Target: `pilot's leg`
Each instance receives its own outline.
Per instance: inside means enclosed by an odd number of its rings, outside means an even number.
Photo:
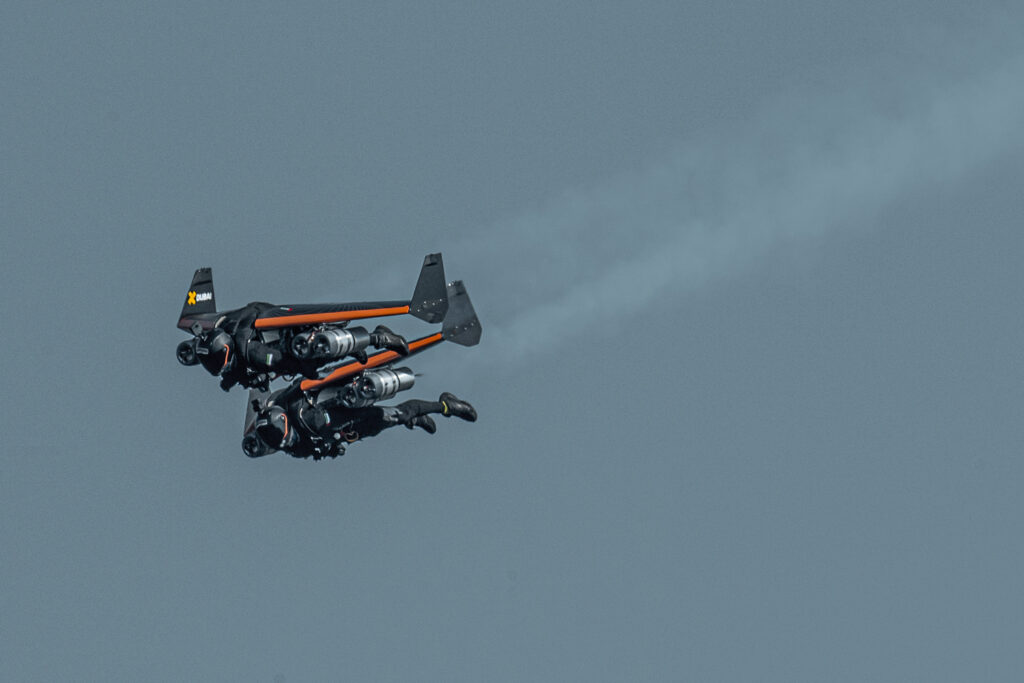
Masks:
[[[419,426],[430,433],[434,433],[437,429],[429,414],[438,414],[448,417],[455,416],[467,421],[474,422],[477,418],[476,410],[467,402],[461,400],[450,393],[444,392],[436,402],[411,399],[392,407],[383,407],[382,410],[390,412],[389,418],[396,423],[401,423],[411,429],[415,426]]]
[[[408,355],[409,351],[407,342],[402,336],[395,333],[384,325],[378,325],[370,335],[371,344],[376,348],[389,350],[397,352],[402,356]]]
[[[257,341],[253,340],[246,345],[246,359],[251,367],[264,372],[273,372],[277,370],[284,356],[280,350]]]
[[[448,417],[455,416],[470,422],[475,421],[477,417],[475,409],[468,403],[446,392],[435,402],[416,399],[411,399],[395,406],[375,406],[346,410],[332,418],[334,424],[345,424],[338,433],[349,442],[376,435],[385,429],[402,424],[411,429],[417,426],[432,434],[436,432],[436,426],[430,414],[438,414]]]

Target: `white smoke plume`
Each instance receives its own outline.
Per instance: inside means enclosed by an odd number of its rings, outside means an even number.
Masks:
[[[752,117],[743,131],[723,130],[708,139],[685,145],[645,172],[614,178],[599,187],[567,196],[543,209],[496,226],[445,252],[446,260],[459,265],[483,319],[485,355],[513,362],[539,352],[538,337],[550,349],[628,312],[645,309],[661,297],[674,296],[736,274],[773,251],[871,222],[871,215],[898,198],[937,191],[1021,147],[1024,137],[1024,61],[1019,55],[959,79],[937,73],[906,77],[906,83],[893,83],[886,93],[864,87],[817,99],[792,95]]]

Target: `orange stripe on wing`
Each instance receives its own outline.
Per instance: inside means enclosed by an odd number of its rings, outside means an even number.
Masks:
[[[410,309],[409,305],[404,306],[346,311],[260,318],[254,322],[254,327],[258,329],[285,327],[309,324],[338,322],[352,320],[376,317],[399,315],[408,313]]]
[[[323,378],[315,380],[306,379],[301,382],[300,387],[303,391],[312,390],[357,374],[365,369],[377,367],[402,357],[401,355],[393,351],[385,351],[370,356],[366,363],[355,362],[339,367]],[[408,344],[410,352],[417,351],[443,340],[441,332],[412,341]]]
[[[439,332],[413,341],[408,344],[410,352],[426,347],[442,340],[442,333]]]

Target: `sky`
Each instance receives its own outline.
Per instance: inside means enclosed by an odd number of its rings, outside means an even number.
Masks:
[[[413,680],[1008,681],[1024,667],[1018,637],[1024,629],[1020,357],[1024,196],[1024,11],[1013,3],[745,2],[408,3],[5,3],[0,9],[0,265],[4,338],[0,498],[0,680],[219,681]],[[330,461],[244,457],[239,444],[246,397],[175,361],[176,319],[194,269],[212,266],[220,306],[408,298],[425,253],[443,252],[448,278],[464,280],[485,329],[479,347],[443,346],[415,358],[415,398],[451,391],[475,404],[479,422],[439,421],[437,435],[392,429]],[[418,320],[393,323],[410,337],[433,330]]]

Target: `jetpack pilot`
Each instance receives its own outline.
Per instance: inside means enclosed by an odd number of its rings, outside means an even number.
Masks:
[[[432,435],[438,429],[430,415],[435,414],[476,422],[477,414],[472,405],[448,392],[442,393],[436,402],[411,399],[394,406],[374,405],[350,409],[335,401],[318,404],[312,396],[294,391],[294,385],[272,396],[270,400],[250,406],[256,414],[242,442],[243,451],[250,457],[259,457],[275,451],[284,451],[297,458],[312,457],[317,460],[326,457],[336,457],[345,453],[346,445],[378,434],[389,427],[404,425],[410,429],[418,426]]]
[[[408,354],[408,346],[404,338],[383,325],[378,325],[372,333],[361,327],[343,329],[337,326],[320,329],[291,337],[290,348],[282,350],[280,341],[271,344],[264,341],[252,324],[268,304],[253,303],[218,321],[218,326],[196,339],[195,350],[197,360],[210,374],[221,377],[220,387],[226,392],[238,383],[248,387],[256,386],[267,389],[272,374],[283,375],[301,375],[308,378],[316,378],[319,367],[350,354],[363,362],[366,358],[366,347],[394,350],[402,355]],[[345,345],[331,347],[329,342],[340,337],[346,341]],[[322,345],[311,344],[323,338],[329,343]],[[305,357],[299,356],[297,352],[305,351]]]

